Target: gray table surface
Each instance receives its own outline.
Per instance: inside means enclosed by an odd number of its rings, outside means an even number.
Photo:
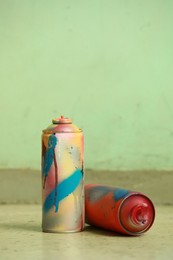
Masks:
[[[101,260],[110,259],[173,259],[173,206],[156,206],[156,217],[155,222],[151,229],[143,235],[139,237],[129,237],[118,235],[114,233],[101,230],[93,227],[87,226],[83,232],[62,234],[43,233],[41,230],[41,205],[0,205],[0,259],[4,260],[5,259],[55,259],[61,260],[76,259],[97,259]]]

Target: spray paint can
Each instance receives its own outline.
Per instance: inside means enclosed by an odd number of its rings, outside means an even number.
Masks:
[[[62,117],[51,120],[54,123],[44,130],[42,136],[42,230],[45,232],[73,232],[82,231],[84,227],[84,169],[83,165],[84,159],[84,138],[82,130],[73,124],[71,119]]]
[[[147,231],[152,225],[154,221],[155,215],[155,211],[154,206],[151,200],[145,195],[141,193],[119,188],[112,187],[100,185],[89,184],[85,186],[85,205],[86,223],[100,227],[106,229],[114,231],[128,235],[139,235]]]

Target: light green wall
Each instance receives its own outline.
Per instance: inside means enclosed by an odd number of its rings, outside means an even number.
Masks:
[[[85,164],[87,168],[104,169],[173,169],[173,1],[165,0],[125,0],[77,0],[0,0],[0,114],[1,121],[0,168],[40,168],[40,138],[41,130],[49,125],[52,118],[63,114],[72,118],[76,124],[84,129],[85,135]]]

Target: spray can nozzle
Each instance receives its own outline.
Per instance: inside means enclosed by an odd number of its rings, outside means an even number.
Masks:
[[[60,118],[55,118],[52,120],[53,124],[72,124],[72,120],[69,118],[65,118],[62,114]]]
[[[133,223],[136,224],[140,224],[138,225],[144,224],[142,225],[146,224],[146,223],[148,220],[148,207],[146,203],[141,203],[143,204],[139,204],[133,207],[131,211],[130,217]]]

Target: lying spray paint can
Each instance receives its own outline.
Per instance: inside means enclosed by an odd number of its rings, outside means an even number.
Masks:
[[[145,195],[141,193],[118,188],[100,185],[89,184],[85,186],[85,205],[86,223],[100,227],[106,229],[114,231],[128,235],[139,235],[147,231],[152,225],[154,221],[155,213],[154,205],[150,199]]]
[[[84,172],[83,170],[84,154],[84,138],[82,130],[73,124],[72,123],[71,119],[62,117],[60,118],[53,119],[53,124],[43,131],[42,138],[42,230],[45,232],[75,232],[83,230],[84,226],[84,180],[83,176]]]

